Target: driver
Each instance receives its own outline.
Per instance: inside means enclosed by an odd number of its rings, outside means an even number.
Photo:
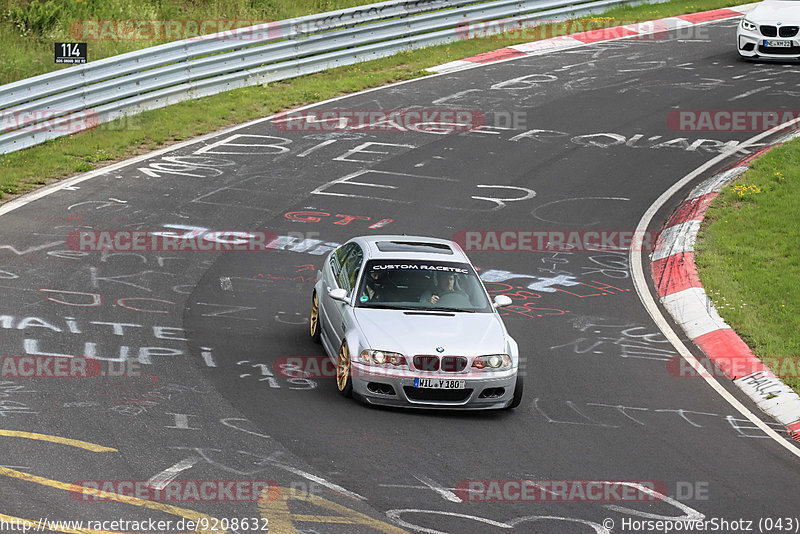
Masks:
[[[387,273],[373,270],[368,273],[365,283],[363,296],[367,296],[366,300],[375,301],[384,301],[391,300],[394,295],[394,284],[390,281]]]
[[[456,277],[455,273],[435,273],[435,287],[431,290],[425,292],[420,299],[420,302],[427,303],[436,304],[439,300],[441,296],[452,293],[457,293],[464,294],[464,292],[460,290],[456,284]]]

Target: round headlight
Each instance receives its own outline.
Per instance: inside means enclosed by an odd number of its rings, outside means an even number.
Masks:
[[[386,362],[386,356],[383,352],[379,351],[376,351],[373,355],[373,361],[377,364],[382,364]]]
[[[502,363],[502,358],[497,355],[493,355],[489,357],[487,362],[489,366],[495,368],[499,367]]]

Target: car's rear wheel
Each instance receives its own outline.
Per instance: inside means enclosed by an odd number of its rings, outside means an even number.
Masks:
[[[507,407],[507,409],[513,409],[517,407],[521,404],[523,393],[524,386],[523,377],[519,374],[517,374],[513,398],[511,403]]]
[[[352,385],[350,356],[348,346],[346,341],[343,341],[337,359],[337,369],[336,373],[337,387],[340,393],[341,394],[346,397],[351,397],[353,388]]]
[[[310,333],[313,341],[317,343],[321,343],[321,336],[319,316],[319,306],[316,291],[313,292],[312,303],[310,321]]]

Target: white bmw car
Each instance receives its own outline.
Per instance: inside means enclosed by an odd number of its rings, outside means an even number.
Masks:
[[[786,60],[791,59],[800,59],[800,0],[765,0],[757,5],[742,18],[737,28],[737,46],[740,56],[747,58],[758,58]]]
[[[330,253],[318,275],[313,293],[310,326],[312,339],[321,343],[336,367],[336,383],[339,392],[347,397],[354,396],[369,404],[423,408],[491,409],[514,408],[521,403],[523,386],[517,344],[507,331],[496,309],[512,302],[508,296],[498,296],[492,301],[463,250],[456,243],[443,239],[392,235],[354,238]]]

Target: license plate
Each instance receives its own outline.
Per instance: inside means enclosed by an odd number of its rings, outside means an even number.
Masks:
[[[466,380],[443,379],[422,378],[414,378],[414,388],[441,389],[465,389]]]
[[[764,40],[764,47],[792,47],[792,41],[788,40]]]

